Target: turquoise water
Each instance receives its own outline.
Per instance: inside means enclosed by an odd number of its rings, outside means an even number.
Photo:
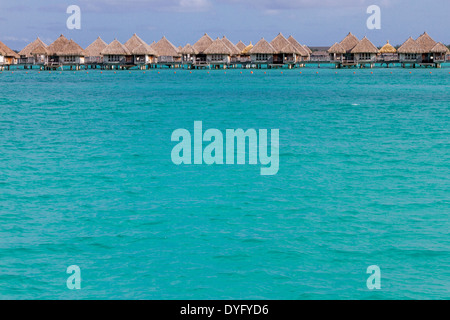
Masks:
[[[449,68],[440,70],[416,69],[333,70],[329,69],[265,70],[192,71],[182,70],[121,71],[57,72],[17,71],[0,73],[0,191],[0,299],[412,299],[450,299],[450,128],[450,72]],[[203,121],[203,128],[231,129],[280,129],[280,170],[276,176],[260,176],[260,166],[175,166],[171,160],[171,133],[178,128],[193,130],[194,121]],[[66,288],[66,268],[78,264],[82,273],[82,290],[71,291]],[[376,264],[382,269],[381,290],[371,292],[366,285],[366,268]]]

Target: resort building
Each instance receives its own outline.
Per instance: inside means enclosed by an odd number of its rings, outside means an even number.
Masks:
[[[360,43],[359,39],[350,32],[339,44],[343,48],[345,52],[342,55],[341,59],[339,60],[335,60],[335,63],[337,68],[346,67],[356,66],[357,64],[355,60],[355,54],[351,51]],[[330,50],[329,53],[333,53]]]
[[[373,68],[376,62],[376,58],[379,51],[377,47],[366,37],[365,37],[349,52],[354,56],[354,60],[357,65],[362,68],[368,66],[371,68]]]
[[[198,51],[192,46],[188,43],[185,47],[183,47],[180,51],[182,58],[182,62],[183,64],[188,66],[189,70],[195,62],[196,57],[198,53]]]
[[[3,70],[5,67],[8,71],[9,70],[11,65],[13,65],[17,64],[20,58],[20,57],[17,53],[12,50],[2,42],[0,40],[0,70]]]
[[[297,55],[302,55],[280,32],[272,41],[270,44],[274,48],[276,52],[273,56],[273,66],[277,67],[278,66],[288,65],[289,69],[296,65],[297,59]]]
[[[29,44],[23,49],[19,53],[20,58],[18,63],[22,65],[27,69],[30,66],[31,69],[33,65],[44,65],[45,61],[45,55],[47,54],[46,50],[35,50],[40,47],[47,48],[47,45],[38,37],[36,40]],[[37,54],[36,51],[45,52],[41,55]]]
[[[330,61],[336,63],[336,68],[338,65],[337,63],[343,63],[344,58],[346,53],[347,53],[343,46],[339,43],[335,43],[333,46],[332,45],[328,51]]]
[[[51,69],[55,69],[61,67],[60,57],[58,55],[69,42],[69,41],[64,35],[60,35],[60,37],[47,47],[47,55],[45,65],[45,67]]]
[[[388,68],[389,64],[398,61],[398,54],[396,49],[387,40],[387,43],[379,50],[378,59],[382,64],[385,63]]]
[[[303,62],[305,61],[309,61],[311,56],[311,53],[303,46],[291,35],[288,39],[287,39],[289,43],[295,47],[299,53],[297,55],[296,64],[297,62],[300,66],[304,66]]]
[[[226,68],[230,65],[231,61],[231,56],[233,55],[233,51],[226,45],[222,39],[218,38],[203,52],[206,54],[206,62],[209,66],[213,66],[213,68]]]
[[[414,68],[417,66],[434,67],[440,68],[442,63],[445,62],[445,57],[448,52],[448,48],[444,45],[435,41],[425,32],[416,41],[410,37],[398,50],[399,58],[403,68],[408,65]]]
[[[165,37],[164,37],[159,41],[150,47],[156,52],[157,56],[157,63],[161,66],[177,67],[182,63],[181,55],[176,47]]]
[[[103,56],[103,60],[104,66],[108,69],[116,69],[123,68],[123,66],[127,65],[127,57],[132,57],[132,54],[127,47],[122,44],[116,39],[109,44],[106,48],[101,51],[101,55]]]
[[[134,64],[138,66],[140,70],[145,70],[149,66],[153,65],[157,63],[157,57],[156,59],[157,54],[155,50],[149,45],[145,43],[142,43],[142,44],[138,46],[131,52],[134,58]]]
[[[239,60],[243,68],[247,68],[251,66],[251,62],[252,62],[250,53],[249,53],[252,48],[253,48],[253,45],[250,41],[250,44],[244,48],[241,52]]]
[[[257,67],[255,68],[261,68],[264,64],[267,68],[271,68],[272,63],[273,65],[274,56],[276,52],[272,45],[263,38],[248,52],[251,58],[251,63]]]
[[[101,53],[108,45],[107,43],[103,41],[99,36],[96,40],[85,49],[85,62],[86,66],[91,66],[91,68],[95,68],[98,66],[103,64],[103,56]]]
[[[237,47],[225,36],[223,36],[222,41],[231,51],[232,52],[231,57],[231,64],[234,66],[241,61],[239,60],[240,56],[241,50]]]
[[[206,55],[204,52],[213,42],[214,41],[206,32],[193,46],[197,53],[195,62],[195,66],[200,67],[204,67],[207,65],[206,60]]]
[[[60,65],[63,66],[65,65],[70,66],[71,71],[75,67],[76,70],[80,70],[81,66],[85,64],[85,53],[84,49],[80,46],[73,40],[69,40],[69,41],[61,50],[56,52],[56,56],[58,57]]]

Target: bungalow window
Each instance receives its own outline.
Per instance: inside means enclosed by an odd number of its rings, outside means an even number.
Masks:
[[[75,62],[75,56],[66,56],[65,59],[66,62]]]
[[[223,60],[223,55],[219,55],[215,54],[216,55],[212,55],[212,61],[223,61],[224,59]]]
[[[257,54],[257,61],[264,61],[268,60],[268,55],[266,54]]]
[[[405,60],[415,60],[417,59],[417,55],[415,54],[408,53],[406,54],[405,55]]]
[[[369,53],[361,53],[360,55],[360,59],[363,60],[370,60],[371,58],[371,54]]]
[[[113,55],[109,57],[109,61],[112,62],[119,62],[120,60],[120,56],[116,55]]]

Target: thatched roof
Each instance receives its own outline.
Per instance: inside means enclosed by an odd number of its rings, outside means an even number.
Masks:
[[[113,55],[124,56],[131,55],[131,53],[127,47],[126,47],[122,44],[116,39],[114,41],[109,44],[106,48],[101,51],[101,54],[104,55]]]
[[[57,55],[57,53],[62,51],[66,45],[70,42],[64,35],[60,35],[60,37],[47,47],[47,49],[49,53],[49,55]]]
[[[359,39],[350,32],[340,43],[340,45],[344,48],[346,52],[350,52],[359,42]]]
[[[239,41],[236,45],[236,46],[240,51],[241,53],[247,46],[241,41]]]
[[[437,43],[438,42],[434,41],[426,32],[420,36],[416,41],[416,42],[421,48],[424,52],[431,52],[431,50]]]
[[[134,55],[144,55],[153,56],[157,56],[157,54],[153,48],[149,45],[145,43],[142,43],[142,44],[135,48],[131,53]]]
[[[1,51],[3,56],[8,57],[13,57],[17,59],[21,57],[18,54],[12,50],[2,42],[0,40],[0,51]]]
[[[278,51],[279,53],[290,54],[295,54],[293,53],[300,55],[300,52],[290,43],[288,43],[285,47]]]
[[[277,52],[276,51],[271,44],[267,42],[263,37],[248,53],[253,54],[274,54]]]
[[[202,53],[213,43],[213,39],[206,33],[193,45],[194,48],[197,52]]]
[[[296,53],[295,51],[289,52],[281,52],[284,48],[288,47],[289,43],[290,44],[288,40],[280,33],[269,43],[273,46],[272,47],[278,52],[276,53]]]
[[[248,55],[251,49],[254,47],[250,41],[250,44],[243,49],[241,53],[242,54],[244,55]]]
[[[176,57],[180,56],[180,55],[177,48],[165,37],[162,38],[162,39],[155,44],[151,46],[156,52],[158,57],[159,56],[169,56]]]
[[[219,38],[218,38],[203,52],[206,54],[223,54],[232,55],[233,53],[233,51]]]
[[[291,34],[287,40],[297,49],[299,53],[302,57],[306,57],[310,56],[310,53],[294,38]]]
[[[23,49],[19,52],[20,57],[21,56],[30,57],[32,56],[32,53],[31,52],[37,48],[37,47],[42,46],[46,48],[48,46],[38,37],[35,41],[29,44]]]
[[[388,40],[387,43],[378,51],[383,54],[388,53],[397,53],[397,51],[389,42]]]
[[[448,47],[443,44],[439,42],[432,48],[430,52],[433,53],[449,53],[449,51]]]
[[[182,48],[181,52],[182,54],[197,55],[198,53],[198,51],[192,46],[188,43],[185,47]]]
[[[59,52],[56,52],[56,55],[61,56],[85,56],[86,54],[83,48],[76,43],[76,42],[71,39]]]
[[[312,51],[308,46],[304,45],[303,44],[304,49],[310,54],[314,53]]]
[[[85,49],[86,57],[96,57],[101,56],[101,52],[109,45],[105,42],[99,37]]]
[[[378,53],[379,50],[378,49],[367,37],[364,37],[351,51],[351,53],[355,54],[362,53]]]
[[[346,51],[342,45],[338,43],[335,43],[328,51],[328,53],[335,54],[345,54],[346,52]]]
[[[234,45],[230,40],[225,37],[227,36],[223,36],[222,41],[227,47],[231,49],[233,55],[239,55],[241,52],[241,50]]]
[[[38,45],[37,47],[32,50],[33,51],[29,53],[32,55],[48,55],[49,53],[46,47],[42,45]]]
[[[135,34],[133,34],[133,35],[128,41],[124,43],[124,46],[127,47],[130,52],[131,52],[135,49],[143,44],[146,44],[142,39]]]
[[[411,36],[407,41],[406,40],[398,50],[399,53],[409,53],[416,54],[425,52],[423,50],[416,42]]]

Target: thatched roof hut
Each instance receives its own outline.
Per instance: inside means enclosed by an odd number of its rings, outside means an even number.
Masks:
[[[241,50],[234,45],[226,36],[223,36],[222,41],[227,47],[231,49],[232,53],[232,55],[239,55],[241,52]]]
[[[290,43],[282,34],[283,33],[279,33],[270,43],[277,53],[297,53],[297,51]],[[293,51],[287,52],[280,52],[283,51],[287,51],[292,50],[293,48]]]
[[[221,54],[232,55],[233,53],[233,51],[219,38],[217,38],[204,52],[204,54],[210,55],[213,54]]]
[[[38,45],[37,47],[33,49],[30,53],[30,55],[49,55],[49,53],[46,46],[42,45]]]
[[[272,45],[263,38],[247,53],[252,54],[276,54],[277,51],[273,47]]]
[[[447,46],[439,42],[429,51],[432,53],[439,53],[448,54],[450,51]]]
[[[188,43],[185,47],[182,48],[181,53],[181,54],[192,55],[197,55],[198,53],[198,51],[192,46]]]
[[[37,48],[41,46],[45,48],[47,48],[47,45],[38,37],[36,40],[29,44],[23,49],[19,52],[19,55],[23,57],[30,57],[34,54],[32,52]]]
[[[420,46],[423,51],[424,52],[428,53],[432,51],[430,50],[438,43],[432,39],[427,33],[428,32],[424,32],[416,41],[416,43]]]
[[[290,44],[291,44],[296,48],[299,53],[297,53],[303,57],[307,57],[311,55],[310,54],[295,38],[292,35],[287,39]]]
[[[131,52],[135,49],[143,44],[146,44],[142,39],[135,34],[133,34],[133,35],[128,41],[124,43],[124,46],[127,47],[130,52]]]
[[[155,50],[149,45],[145,43],[143,43],[137,47],[133,50],[130,52],[134,55],[139,55],[146,56],[144,55],[151,56],[157,56],[157,54]]]
[[[105,42],[99,37],[85,49],[86,57],[97,57],[101,56],[101,52],[109,45]]]
[[[411,37],[403,43],[398,50],[398,53],[406,54],[408,53],[413,54],[417,54],[424,53],[424,52],[420,45]]]
[[[254,47],[250,41],[250,44],[243,49],[241,53],[243,55],[248,55],[251,49]]]
[[[62,51],[66,45],[70,42],[65,36],[61,34],[60,37],[47,47],[47,49],[49,53],[49,55],[57,55],[57,53]]]
[[[18,54],[12,50],[2,42],[0,40],[0,51],[1,51],[3,56],[8,57],[12,57],[18,59],[21,57]]]
[[[164,36],[162,39],[155,44],[151,46],[156,52],[158,56],[179,57],[180,55],[177,48]]]
[[[200,54],[204,53],[205,50],[212,44],[214,40],[206,33],[193,45],[193,46],[196,51]]]
[[[333,54],[345,54],[346,52],[346,51],[343,46],[339,43],[335,43],[329,50],[328,48],[328,53]]]
[[[236,46],[240,51],[241,53],[247,46],[241,41],[239,41],[236,45]]]
[[[127,56],[131,55],[131,53],[127,47],[126,47],[122,44],[116,39],[114,41],[109,44],[106,48],[101,51],[101,55],[112,55],[123,56]]]
[[[61,50],[56,52],[56,55],[59,56],[79,56],[84,57],[86,54],[83,48],[76,43],[76,42],[71,39]]]
[[[379,50],[378,49],[367,37],[364,37],[350,52],[354,54],[365,53],[372,53],[377,54]]]
[[[397,51],[387,40],[387,42],[379,51],[379,53],[384,54],[390,54],[397,53]]]
[[[344,48],[346,52],[350,53],[351,50],[358,45],[359,41],[359,39],[350,32],[349,33],[340,43],[340,45]]]

